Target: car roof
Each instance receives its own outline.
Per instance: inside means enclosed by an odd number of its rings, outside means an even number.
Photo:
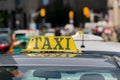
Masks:
[[[2,33],[1,35],[0,33],[0,36],[10,36],[7,34]]]
[[[23,33],[34,32],[39,32],[39,30],[15,30],[14,33]]]
[[[0,38],[3,38],[10,39],[10,36],[7,34],[0,34]]]
[[[15,31],[13,32],[15,33],[27,33],[27,30],[17,30]]]
[[[35,57],[31,57],[24,55],[9,55],[5,54],[3,55],[4,54],[0,55],[0,66],[37,66],[44,67],[42,66],[51,67],[49,66],[54,67],[67,67],[65,66],[70,67],[79,67],[84,68],[82,67],[86,68],[84,67],[89,68],[107,68],[105,69],[112,68],[116,68],[116,66],[110,62],[109,63],[109,59],[107,58],[89,58],[85,57],[75,58],[56,58],[58,57],[54,58],[49,58]]]
[[[10,28],[0,28],[0,31],[11,31]]]
[[[79,30],[78,33],[77,31],[75,35],[72,35],[72,36],[75,42],[76,41],[82,41],[84,39],[86,41],[103,41],[105,40],[101,37],[96,35],[90,34],[80,34]]]
[[[120,43],[118,42],[107,42],[105,43],[111,46],[116,46],[120,47]]]
[[[84,41],[84,44],[85,48],[81,48],[82,42],[83,41],[75,41],[75,43],[78,49],[85,51],[107,51],[116,52],[120,52],[120,47],[119,43],[113,43],[101,41]],[[117,45],[116,46],[116,44],[117,44]]]

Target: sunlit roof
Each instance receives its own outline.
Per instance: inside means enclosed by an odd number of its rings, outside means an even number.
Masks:
[[[77,32],[76,34],[72,36],[75,41],[79,40],[77,41],[81,40],[80,41],[82,40],[89,41],[103,41],[104,39],[102,37],[91,34],[80,34]]]

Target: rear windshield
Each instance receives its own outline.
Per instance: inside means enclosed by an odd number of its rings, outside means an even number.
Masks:
[[[73,67],[71,68],[67,67],[61,68],[54,67],[50,68],[46,67],[48,68],[45,67],[41,68],[38,66],[24,66],[24,67],[22,66],[18,67],[14,66],[10,67],[6,66],[8,67],[3,66],[5,67],[1,67],[0,70],[1,70],[0,73],[0,80],[120,80],[119,75],[120,75],[120,71],[119,73],[118,70],[111,70],[97,69],[93,68],[95,69],[86,68],[82,69]],[[8,77],[5,77],[6,76]]]

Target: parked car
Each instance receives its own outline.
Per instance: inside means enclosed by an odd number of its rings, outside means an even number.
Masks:
[[[10,36],[6,34],[0,34],[0,53],[2,54],[6,53],[9,48],[11,41]]]
[[[8,53],[13,54],[21,54],[21,50],[25,48],[27,43],[30,38],[30,37],[34,36],[38,36],[41,35],[39,30],[18,30],[14,31],[14,33],[12,35],[12,39],[14,40],[10,46],[10,48],[8,52]]]
[[[39,36],[40,35],[40,31],[38,30],[17,30],[13,32],[12,37],[12,38],[16,38],[16,40],[19,36],[19,38],[22,37],[20,38],[24,37],[29,38],[32,36]]]
[[[0,34],[11,34],[11,29],[9,28],[0,28]]]

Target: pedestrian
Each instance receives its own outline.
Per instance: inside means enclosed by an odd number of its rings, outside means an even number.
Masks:
[[[120,26],[116,26],[115,29],[117,36],[118,42],[120,42]]]
[[[111,41],[116,42],[118,41],[117,36],[117,34],[114,28],[112,28],[112,30]]]
[[[102,33],[102,37],[103,37],[105,41],[110,41],[117,42],[117,35],[113,27],[108,27],[104,28],[104,29]]]
[[[37,28],[37,26],[34,20],[33,19],[29,25],[29,29],[34,30],[38,29]]]
[[[65,32],[66,33],[62,35],[70,36],[74,34],[75,30],[75,28],[73,24],[66,24],[64,28]]]
[[[61,36],[61,32],[60,28],[56,27],[55,30],[55,36]]]
[[[103,26],[99,26],[98,29],[98,36],[101,36],[103,31]]]

